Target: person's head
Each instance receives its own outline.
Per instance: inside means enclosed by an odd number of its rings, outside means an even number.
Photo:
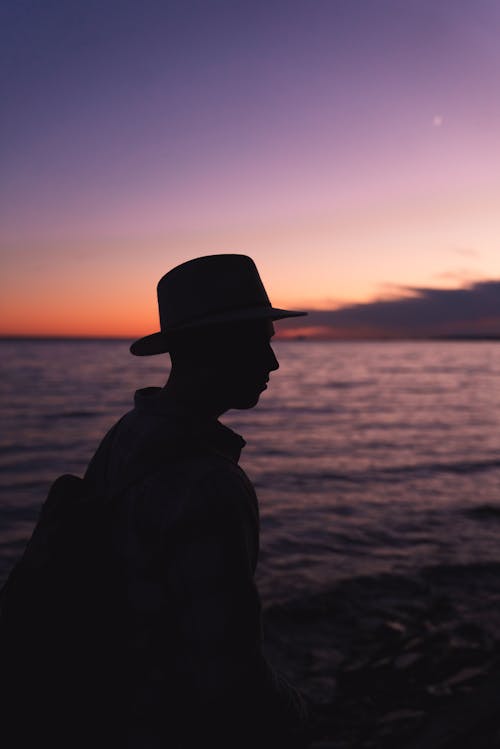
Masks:
[[[169,351],[172,363],[170,382],[181,383],[184,390],[190,389],[193,396],[210,401],[216,411],[220,413],[229,409],[248,409],[256,405],[262,392],[266,389],[270,373],[280,367],[271,345],[271,339],[274,334],[274,327],[271,320],[265,319],[210,326],[177,333],[172,336]]]
[[[256,404],[272,370],[279,366],[269,343],[274,332],[273,321],[288,317],[300,316],[307,313],[276,308],[272,306],[253,260],[247,256],[235,254],[221,254],[196,258],[175,267],[161,278],[157,288],[161,330],[136,341],[131,346],[131,353],[141,356],[169,352],[173,363],[169,386],[174,382],[179,387],[181,373],[184,385],[201,388],[200,397],[219,396],[222,408],[249,408]]]

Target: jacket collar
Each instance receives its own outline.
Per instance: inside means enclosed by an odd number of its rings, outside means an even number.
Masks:
[[[246,444],[245,439],[215,418],[209,418],[194,412],[182,404],[165,395],[165,391],[159,387],[146,387],[136,391],[134,399],[136,409],[142,411],[147,410],[151,417],[165,421],[165,428],[172,431],[178,446],[185,445],[189,449],[201,447],[209,451],[219,454],[237,464],[243,448]]]

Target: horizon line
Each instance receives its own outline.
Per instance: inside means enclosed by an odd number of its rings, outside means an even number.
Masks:
[[[273,342],[327,342],[331,343],[358,342],[423,341],[443,340],[456,341],[500,341],[500,335],[457,333],[459,334],[414,335],[396,335],[348,336],[336,337],[299,335],[295,336],[278,334],[274,337]],[[53,334],[0,334],[0,342],[46,341],[61,342],[124,342],[136,340],[137,336],[109,335],[75,335]]]

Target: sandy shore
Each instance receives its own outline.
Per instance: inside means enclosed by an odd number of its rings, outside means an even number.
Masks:
[[[298,602],[268,608],[265,613],[266,647],[271,661],[282,670],[316,702],[321,704],[328,727],[321,745],[333,749],[407,749],[493,749],[500,746],[500,564],[427,568],[412,577],[385,575],[374,578],[365,577],[341,582],[332,590]]]

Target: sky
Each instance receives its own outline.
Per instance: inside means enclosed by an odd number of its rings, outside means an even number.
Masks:
[[[274,305],[314,311],[311,316],[276,325],[283,333],[340,337],[460,333],[500,335],[500,3],[496,0],[193,0],[43,0],[17,0],[0,7],[0,91],[3,104],[0,129],[0,335],[142,335],[158,329],[155,287],[160,277],[173,266],[198,255],[239,251],[254,257]]]

